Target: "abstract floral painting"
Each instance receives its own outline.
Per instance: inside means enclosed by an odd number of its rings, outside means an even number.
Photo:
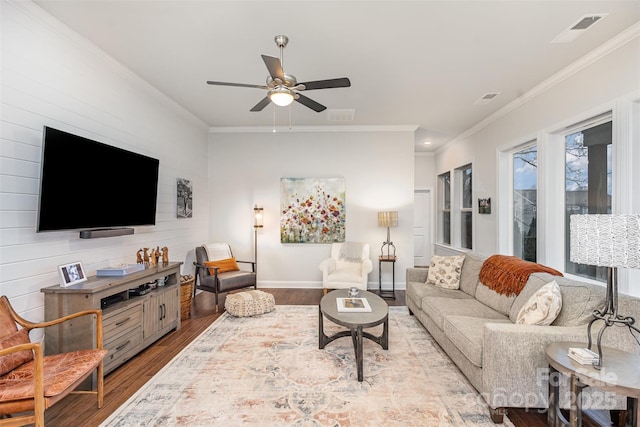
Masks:
[[[280,227],[281,243],[329,243],[345,241],[345,183],[343,178],[281,178],[281,214]]]

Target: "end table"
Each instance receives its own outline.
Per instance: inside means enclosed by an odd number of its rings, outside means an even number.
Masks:
[[[592,366],[579,364],[568,356],[569,347],[585,348],[587,344],[575,342],[555,342],[547,345],[545,351],[550,370],[548,426],[570,425],[572,427],[580,427],[582,423],[582,409],[581,390],[587,386],[596,386],[603,390],[627,396],[628,404],[627,412],[631,417],[631,425],[637,427],[640,414],[640,408],[637,403],[640,398],[640,356],[611,348],[603,347],[603,367],[599,370]],[[559,390],[557,378],[558,373],[569,377],[572,396],[570,400],[570,419],[566,420],[560,412],[559,401]]]
[[[383,255],[379,257],[379,286],[378,293],[380,297],[387,299],[395,299],[395,263],[397,259],[395,255]],[[382,263],[392,263],[392,290],[382,290]]]

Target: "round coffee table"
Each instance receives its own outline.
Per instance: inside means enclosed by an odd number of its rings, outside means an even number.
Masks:
[[[366,299],[371,308],[371,312],[338,312],[337,298],[348,298],[348,289],[331,291],[321,299],[319,306],[319,348],[324,349],[327,344],[341,337],[351,336],[353,343],[356,360],[358,381],[363,382],[363,337],[373,341],[382,346],[384,350],[388,350],[388,304],[376,294],[361,290],[358,297]],[[350,330],[339,332],[329,337],[324,333],[323,322],[323,317],[337,324],[345,327]],[[383,335],[377,336],[362,330],[383,324]]]

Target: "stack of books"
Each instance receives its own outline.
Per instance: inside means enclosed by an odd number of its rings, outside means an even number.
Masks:
[[[599,363],[599,355],[591,350],[586,348],[569,348],[568,352],[568,356],[574,360],[581,364],[594,365]]]

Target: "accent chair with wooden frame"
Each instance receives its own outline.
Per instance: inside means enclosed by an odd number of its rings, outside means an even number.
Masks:
[[[33,424],[37,427],[44,427],[44,411],[71,393],[87,393],[96,394],[98,409],[103,406],[103,360],[107,353],[103,347],[102,314],[101,310],[87,310],[68,315],[58,319],[40,323],[35,323],[25,320],[15,312],[6,296],[1,296],[0,301],[0,426],[13,426]],[[78,317],[87,316],[95,316],[96,325],[95,348],[44,356],[42,346],[39,342],[31,342],[29,336],[31,330],[55,325]],[[85,391],[74,391],[85,379],[92,375],[95,370],[97,374],[97,390]]]
[[[204,246],[199,246],[195,248],[196,261],[194,263],[196,270],[194,292],[198,289],[215,293],[215,298],[216,312],[219,308],[219,294],[234,290],[250,287],[257,288],[256,261],[236,261],[229,245],[225,243],[217,243]],[[251,264],[251,271],[243,270],[239,269],[236,263]],[[231,265],[231,269],[227,268]]]

